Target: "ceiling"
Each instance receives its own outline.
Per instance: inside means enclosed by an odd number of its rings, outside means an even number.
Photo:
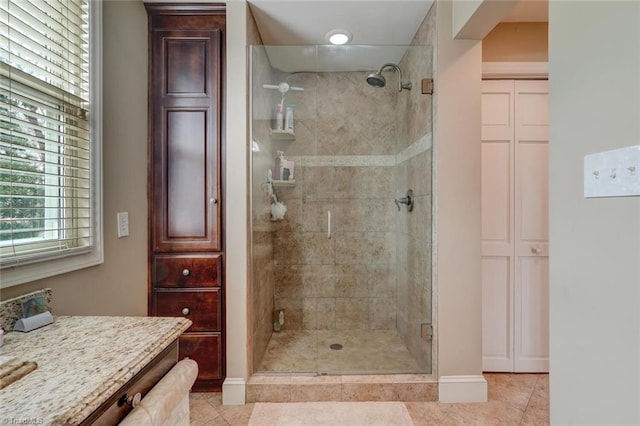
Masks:
[[[264,43],[268,45],[304,45],[329,44],[324,35],[334,29],[346,29],[353,34],[352,45],[409,44],[434,1],[432,0],[356,0],[346,1],[324,0],[248,0]]]
[[[394,47],[388,48],[382,46],[408,46],[434,1],[435,0],[354,0],[346,1],[324,0],[249,0],[250,6],[264,44],[268,46],[274,45],[303,46],[307,47],[292,47],[287,49],[266,47],[272,66],[287,72],[302,71],[348,71],[376,69],[385,62],[399,62],[406,49]],[[321,48],[317,51],[309,50],[308,46],[329,44],[325,35],[333,29],[345,29],[352,33],[353,38],[349,44],[341,47]],[[367,48],[354,47],[367,44]]]
[[[516,4],[510,12],[505,15],[501,22],[548,22],[548,0],[522,0]]]
[[[263,42],[267,46],[299,46],[286,49],[266,47],[272,66],[287,72],[302,71],[348,71],[376,69],[385,62],[399,62],[406,49],[396,46],[408,46],[434,1],[430,0],[248,0]],[[504,22],[547,21],[548,0],[521,0],[505,18]],[[326,34],[333,29],[344,29],[353,33],[353,38],[348,45],[340,47],[329,47],[310,50],[310,46],[327,45]]]

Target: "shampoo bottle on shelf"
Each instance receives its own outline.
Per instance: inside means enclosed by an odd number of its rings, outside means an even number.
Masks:
[[[284,159],[283,156],[283,151],[277,151],[277,155],[275,159],[275,165],[273,173],[273,179],[276,180],[281,180],[282,178],[282,163]]]
[[[285,123],[284,131],[285,129],[285,131],[293,133],[294,131],[294,123],[293,114],[295,107],[295,105],[291,105],[286,108]]]
[[[284,104],[280,103],[276,105],[276,115],[275,126],[274,130],[284,130],[284,122],[283,109],[283,105]]]

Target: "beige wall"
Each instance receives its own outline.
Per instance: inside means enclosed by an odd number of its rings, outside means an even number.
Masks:
[[[246,0],[227,1],[227,57],[226,80],[227,85],[226,114],[226,135],[225,200],[225,219],[226,263],[225,267],[226,313],[226,342],[227,378],[223,386],[223,403],[244,403],[244,383],[249,374],[249,356],[248,345],[249,341],[248,322],[249,315],[248,306],[249,246],[248,227],[249,203],[248,196],[249,159],[247,122],[248,118],[248,71],[247,48],[250,31],[250,14]]]
[[[585,199],[583,195],[583,159],[586,154],[640,144],[640,3],[620,1],[551,1],[549,10],[550,154],[549,186],[550,206],[550,386],[551,424],[640,424],[640,197]]]
[[[3,299],[12,297],[45,287],[50,287],[53,291],[52,310],[59,315],[147,315],[147,119],[147,19],[142,1],[105,1],[104,8],[103,109],[104,130],[103,145],[104,242],[105,264],[1,290]],[[116,212],[129,211],[130,237],[118,239],[116,232]]]
[[[496,26],[482,41],[482,58],[483,62],[548,62],[548,24],[545,22],[533,22],[531,23],[502,23]]]
[[[482,361],[480,233],[480,123],[481,43],[477,41],[458,41],[452,39],[452,5],[450,1],[439,1],[437,5],[436,100],[434,145],[436,172],[434,191],[436,207],[435,227],[436,237],[436,260],[438,343],[438,376],[480,375],[482,371]]]

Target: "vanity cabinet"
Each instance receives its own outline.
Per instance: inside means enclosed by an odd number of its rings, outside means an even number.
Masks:
[[[198,363],[200,371],[193,390],[200,391],[220,390],[224,377],[224,299],[222,221],[221,159],[223,142],[223,80],[225,17],[225,4],[145,3],[149,19],[149,289],[149,314],[157,316],[184,316],[194,323],[179,340],[179,358],[190,357]]]

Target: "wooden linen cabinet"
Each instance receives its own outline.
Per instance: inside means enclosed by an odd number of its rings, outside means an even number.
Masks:
[[[193,391],[220,391],[225,375],[225,346],[223,261],[221,177],[223,142],[223,88],[225,17],[225,4],[145,3],[149,20],[149,251],[148,270],[149,281],[148,313],[155,316],[185,316],[194,323],[179,339],[179,358],[190,357],[198,363],[199,371]]]

